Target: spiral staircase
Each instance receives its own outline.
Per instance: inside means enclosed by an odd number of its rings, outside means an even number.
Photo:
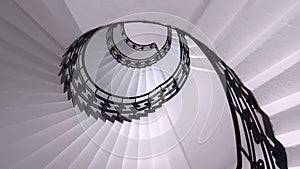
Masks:
[[[71,90],[63,79],[64,65],[74,46],[80,37],[86,33],[117,18],[137,12],[161,12],[173,14],[189,21],[202,31],[212,43],[212,47],[220,59],[233,69],[245,86],[252,91],[260,107],[268,116],[272,124],[276,139],[285,147],[288,168],[300,168],[300,123],[298,123],[300,106],[300,52],[300,5],[297,0],[275,1],[260,0],[255,1],[239,0],[220,1],[214,0],[192,1],[188,3],[169,3],[157,1],[122,1],[118,2],[82,1],[67,0],[63,1],[4,0],[0,1],[0,74],[1,78],[0,87],[0,168],[38,169],[43,168],[72,168],[76,169],[87,168],[146,168],[181,168],[237,168],[240,153],[236,151],[242,142],[238,142],[231,114],[232,105],[228,105],[228,97],[224,91],[216,68],[208,58],[211,53],[207,52],[191,39],[186,39],[189,49],[190,65],[189,76],[173,97],[153,110],[140,115],[123,117],[111,115],[98,117],[93,111],[86,111],[70,92]],[[135,68],[122,65],[116,58],[109,57],[111,53],[104,53],[107,41],[104,46],[99,46],[98,42],[108,37],[98,29],[96,34],[92,34],[85,49],[86,65],[88,73],[100,87],[111,93],[134,96],[149,92],[166,80],[175,69],[174,65],[180,63],[180,52],[178,47],[183,46],[179,34],[172,30],[171,48],[167,54],[148,67]],[[163,48],[167,32],[165,28],[155,40],[156,48]],[[247,158],[243,157],[242,168],[250,168]],[[126,33],[134,32],[136,26],[126,26]],[[138,37],[132,37],[134,42],[146,43]],[[265,168],[280,168],[277,166],[265,166]],[[216,112],[213,116],[207,113]],[[213,97],[222,99],[216,101]]]

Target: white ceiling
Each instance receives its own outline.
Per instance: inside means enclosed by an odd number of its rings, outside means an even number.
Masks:
[[[208,4],[208,0],[186,0],[183,4],[183,1],[165,0],[153,0],[149,1],[143,0],[128,0],[124,1],[114,0],[105,1],[95,0],[65,0],[68,7],[75,19],[79,26],[81,30],[85,31],[97,26],[107,23],[124,16],[136,13],[145,12],[157,12],[171,14],[176,16],[187,20],[194,24],[199,20],[201,15],[204,10],[205,6]]]

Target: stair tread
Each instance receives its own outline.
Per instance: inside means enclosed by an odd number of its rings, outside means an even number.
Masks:
[[[21,162],[17,164],[25,168],[44,168],[50,162],[58,155],[65,150],[66,147],[70,144],[78,137],[82,134],[84,133],[80,124],[77,124],[76,126],[66,132],[62,135],[58,137],[54,140],[49,143],[42,148],[32,154],[21,161]],[[93,123],[87,119],[81,123],[89,126]],[[39,161],[39,163],[35,163],[35,161]]]
[[[99,129],[98,130],[95,134],[96,135],[90,135],[90,138],[88,143],[80,153],[73,161],[70,165],[69,168],[75,168],[73,169],[82,168],[87,168],[90,164],[95,156],[99,148],[99,144],[94,140],[96,137],[105,137],[107,130],[108,129],[105,129],[107,125],[106,123],[99,122],[99,119],[96,123]]]
[[[51,169],[51,168],[55,169],[60,168],[68,168],[69,166],[75,159],[83,150],[88,144],[90,141],[90,137],[93,137],[101,127],[103,123],[98,121],[94,123],[84,132],[78,137],[62,152],[45,167],[47,169]],[[86,133],[86,132],[91,134],[88,136]]]

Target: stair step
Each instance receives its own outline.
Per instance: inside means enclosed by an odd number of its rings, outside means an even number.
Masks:
[[[78,125],[78,121],[73,109],[73,111],[70,111],[72,117],[70,117],[66,119],[62,119],[62,121],[53,125],[43,129],[34,133],[29,132],[33,129],[28,128],[24,128],[22,133],[18,133],[22,130],[14,133],[10,133],[4,138],[8,141],[3,141],[1,140],[2,143],[9,141],[9,143],[4,145],[6,147],[0,147],[3,151],[7,152],[7,157],[3,158],[1,158],[1,163],[4,166],[15,164],[18,161],[28,156],[34,152],[37,151],[46,145],[60,136],[65,134],[68,131]],[[25,131],[28,130],[27,132]],[[9,167],[4,167],[7,168]]]
[[[162,147],[166,147],[167,140],[165,140],[163,136],[167,130],[169,126],[169,122],[167,118],[166,113],[165,105],[162,105],[161,107],[157,109],[154,113],[149,114],[148,119],[149,117],[149,133],[151,137],[152,141],[152,150],[153,154],[157,154],[157,155],[153,157],[153,168],[171,168],[170,164],[169,163],[169,159],[166,152],[162,153]],[[159,69],[152,69],[153,79],[154,83],[158,84],[159,82],[164,81],[163,78],[162,71],[161,73]]]
[[[59,55],[64,51],[61,47],[41,26],[30,16],[18,5],[13,1],[8,0],[5,0],[1,1],[1,7],[0,11],[1,11],[0,17],[7,21],[22,31],[28,36],[35,40],[37,43],[41,45],[54,55]]]
[[[156,68],[160,68],[157,70],[160,70],[166,74],[170,75],[169,76],[174,73],[176,69],[178,64],[179,64],[180,56],[180,49],[178,48],[172,48],[171,46],[170,52],[164,57],[156,64],[151,67]]]
[[[276,136],[277,139],[282,143],[284,147],[292,147],[298,145],[300,145],[300,131],[298,128],[298,130],[282,134]]]
[[[45,167],[45,169],[51,169],[64,168],[68,168],[70,164],[74,161],[77,156],[81,153],[91,140],[91,139],[98,131],[104,123],[103,121],[99,120],[95,122],[77,138],[62,152]],[[89,136],[87,136],[86,132],[89,133]]]
[[[9,43],[14,45],[18,47],[23,50],[33,54],[36,56],[47,59],[47,60],[56,64],[59,64],[60,60],[61,60],[59,56],[64,52],[59,52],[58,56],[54,54],[47,49],[46,49],[41,45],[33,39],[17,28],[6,21],[0,18],[0,23],[2,26],[0,29],[0,39],[2,39]]]
[[[35,70],[34,68],[27,67],[19,64],[13,63],[8,61],[2,62],[4,60],[0,59],[0,71],[1,71],[0,75],[3,76],[8,76],[13,76],[17,78],[31,80],[35,81],[46,82],[56,84],[60,84],[60,80],[59,77],[50,73],[47,73]]]
[[[83,32],[79,28],[77,24],[69,10],[65,2],[46,2],[42,1],[33,3],[33,1],[25,3],[20,0],[15,0],[16,3],[29,15],[54,39],[64,48],[65,48],[77,38]]]
[[[102,149],[99,149],[93,160],[90,164],[88,168],[89,169],[94,169],[105,168],[105,167],[110,155],[110,153]]]
[[[300,81],[296,79],[298,79],[300,72],[300,62],[299,62],[293,66],[276,77],[262,85],[258,88],[253,91],[253,93],[255,96],[257,100],[260,105],[264,105],[269,104],[280,99],[290,95],[296,92],[300,91]]]
[[[256,76],[245,83],[248,88],[252,90],[254,90],[256,89],[265,83],[266,83],[274,78],[275,78],[289,69],[300,61],[300,50],[293,53],[293,54],[289,56],[285,59],[276,64],[269,68],[265,71],[257,75]]]
[[[139,125],[137,121],[135,120],[134,119],[132,123],[131,121],[131,126],[129,131],[127,144],[126,149],[126,157],[124,157],[123,161],[122,168],[130,168],[134,169],[137,168],[138,147],[139,143],[138,139],[139,137]]]
[[[59,79],[59,77],[57,75],[60,69],[57,67],[58,68],[51,70],[53,71],[40,70],[42,69],[33,66],[27,65],[24,63],[18,63],[14,61],[10,61],[5,59],[0,59],[1,63],[1,65],[11,65],[18,66],[18,68],[15,67],[12,67],[8,69],[5,70],[9,71],[9,70],[14,68],[16,69],[11,71],[18,71],[19,68],[20,71],[24,71],[24,73],[30,72],[30,71],[34,72],[33,71],[37,74],[41,74],[39,75],[47,77],[50,79],[47,81],[52,80],[54,82],[58,81]],[[24,57],[26,57],[25,55]],[[7,73],[6,71],[5,73]]]
[[[109,53],[108,48],[106,42],[106,35],[107,29],[100,29],[95,33],[89,41],[87,46],[86,49],[86,55],[84,56],[90,57],[88,56],[98,55],[98,57],[101,56],[110,55],[110,51]],[[103,34],[105,34],[104,37],[103,36],[102,38]]]
[[[266,70],[284,59],[288,56],[291,55],[300,48],[299,37],[298,29],[300,25],[300,15],[299,11],[300,7],[298,5],[297,14],[293,19],[291,19],[282,25],[284,26],[275,34],[268,38],[268,41],[264,42],[258,49],[249,54],[245,60],[237,66],[235,68],[236,72],[240,75],[241,80],[247,81],[253,78],[258,74]],[[255,66],[255,69],[252,67]]]
[[[30,94],[28,93],[22,94],[24,93],[16,93],[2,92],[1,95],[2,97],[6,98],[6,99],[0,102],[0,108],[6,108],[13,107],[34,105],[46,103],[59,102],[67,101],[65,93],[52,94],[34,93]]]
[[[153,156],[152,158],[153,152],[152,153],[153,146],[152,137],[150,131],[151,133],[150,126],[150,120],[151,120],[148,115],[148,113],[144,113],[146,117],[141,117],[139,121],[139,141],[138,154],[139,159],[137,162],[137,167],[140,168],[153,168]],[[145,78],[146,76],[145,83],[145,88],[147,91],[151,91],[155,86],[156,88],[155,81],[155,80],[152,67],[148,67],[146,68],[145,69]]]
[[[110,151],[114,144],[117,136],[118,130],[120,129],[121,125],[119,124],[115,124],[116,122],[113,124],[112,123],[107,121],[107,128],[108,132],[104,135],[101,137],[101,141],[97,140],[96,143],[100,146],[96,154],[90,164],[88,168],[93,169],[101,168],[105,168],[111,152]]]
[[[290,95],[283,98],[277,100],[269,104],[262,106],[262,108],[266,113],[268,116],[272,116],[279,113],[287,110],[291,108],[300,104],[300,92],[296,92],[296,93]]]
[[[165,142],[160,136],[164,134],[162,133],[159,121],[161,117],[161,114],[158,114],[159,110],[158,110],[147,117],[151,118],[149,128],[151,139],[155,139],[158,137],[160,137],[158,141],[156,142],[151,142],[153,143],[151,148],[152,148],[153,155],[154,153],[155,155],[157,151],[158,153],[161,146],[163,147],[165,146]],[[160,153],[162,154],[158,154],[152,157],[153,164],[153,168],[158,169],[171,169],[169,158],[168,159],[167,153]]]
[[[127,94],[130,96],[137,96],[137,91],[139,80],[140,73],[140,69],[134,69],[134,71],[130,79],[128,90]]]
[[[196,70],[206,72],[212,73],[216,73],[215,69],[213,67],[210,62],[207,58],[202,59],[198,58],[191,58],[191,63],[190,68]]]
[[[59,112],[53,113],[52,114],[36,118],[31,120],[23,121],[20,123],[14,124],[9,126],[5,126],[5,128],[1,128],[1,133],[7,135],[7,137],[3,138],[3,142],[9,143],[15,140],[18,140],[23,138],[24,137],[32,135],[50,127],[56,124],[64,121],[75,116],[73,108]],[[17,133],[21,132],[20,133],[20,134]]]
[[[139,159],[137,161],[137,168],[153,168],[153,162],[152,157],[148,158],[149,156],[153,155],[152,152],[152,144],[150,134],[149,126],[148,124],[149,122],[147,117],[143,118],[142,116],[139,121],[139,140],[138,155]]]
[[[248,56],[258,52],[260,50],[264,48],[263,46],[271,42],[272,43],[271,39],[273,39],[269,37],[275,36],[288,22],[296,16],[299,10],[300,5],[296,3],[289,8],[279,17],[277,19],[273,24],[269,25],[267,29],[254,38],[246,47],[239,51],[239,53],[237,54],[228,62],[229,66],[233,68],[237,66],[243,62]]]
[[[296,106],[291,108],[274,115],[270,117],[272,122],[273,128],[275,135],[278,135],[294,131],[300,129],[300,125],[299,121],[300,117],[299,110],[300,112],[300,105],[298,105]]]
[[[118,137],[119,132],[121,128],[122,124],[116,121],[115,121],[109,132],[106,137],[102,145],[101,144],[101,149],[99,149],[97,154],[102,154],[100,155],[102,156],[98,155],[100,156],[97,158],[95,156],[94,163],[89,167],[92,168],[106,168],[111,155],[111,151],[112,151]]]
[[[300,167],[289,167],[289,169],[300,169]]]
[[[111,80],[109,85],[106,89],[106,91],[110,92],[110,93],[122,96],[126,96],[127,88],[123,89],[123,91],[117,89],[120,89],[124,84],[122,83],[126,77],[124,76],[126,76],[128,71],[129,71],[129,68],[123,66],[118,69],[118,71],[114,72],[112,76],[112,80]]]
[[[0,93],[2,92],[17,93],[21,92],[22,93],[49,93],[47,94],[54,93],[63,93],[63,87],[64,86],[51,83],[35,82],[28,80],[19,79],[9,75],[6,77],[0,76],[0,77],[2,80],[2,82],[0,84]]]
[[[289,147],[286,149],[288,161],[288,168],[297,167],[299,167],[300,165],[300,145],[296,145],[298,146]]]
[[[231,0],[226,2],[216,1],[210,1],[200,18],[196,25],[201,31],[205,32],[206,36],[213,41],[214,41],[218,36],[226,27],[235,17],[247,2],[246,0]]]
[[[84,129],[83,131],[81,125],[86,125],[90,127],[93,123],[94,121],[89,119],[94,119],[92,118],[88,118],[80,124],[78,124],[74,127],[62,135],[58,137],[54,140],[47,144],[37,151],[36,151],[29,156],[28,156],[18,163],[17,164],[18,167],[26,168],[30,169],[35,168],[45,168],[49,162],[50,162],[62,152],[77,138],[82,134],[84,133]],[[36,161],[40,161],[37,164]]]
[[[0,128],[15,125],[21,123],[25,121],[31,120],[45,116],[51,115],[55,113],[65,111],[74,107],[70,101],[65,101],[63,102],[59,102],[44,104],[36,105],[32,106],[18,107],[4,108],[0,109],[1,115],[0,124]]]
[[[268,30],[269,26],[277,22],[277,18],[280,18],[290,7],[294,6],[297,1],[293,1],[285,2],[278,0],[272,4],[270,4],[267,1],[247,2],[231,22],[226,27],[222,32],[217,38],[214,43],[218,52],[222,55],[223,60],[228,61],[237,54],[244,48],[248,46],[252,42],[255,37],[259,36],[261,32]],[[262,8],[262,6],[266,6],[266,8]],[[264,14],[268,13],[268,15]]]
[[[52,62],[47,60],[46,58],[39,57],[27,52],[28,51],[23,50],[12,44],[10,44],[0,39],[1,53],[2,55],[7,56],[2,58],[4,62],[6,60],[11,62],[14,63],[23,65],[29,67],[35,68],[36,70],[43,71],[46,73],[51,73],[55,75],[59,72],[59,66]]]
[[[139,74],[139,78],[138,82],[137,91],[136,95],[138,96],[139,95],[145,94],[147,92],[146,85],[146,72],[143,68],[142,70],[140,70]]]
[[[107,122],[109,121],[106,121],[98,131],[91,139],[89,142],[81,152],[72,163],[69,167],[70,169],[87,168],[91,164],[97,153],[100,147],[99,146],[102,141],[103,141],[111,126],[112,125]]]
[[[98,69],[99,69],[100,72],[109,70],[110,69],[112,65],[116,65],[117,64],[115,58],[113,57],[109,54],[105,54],[105,55],[102,60],[100,64]]]
[[[125,75],[124,75],[122,80],[119,84],[115,83],[114,82],[115,86],[116,90],[115,88],[116,93],[119,93],[119,95],[124,96],[130,96],[129,94],[129,90],[131,81],[133,75],[134,77],[135,69],[131,68],[126,68],[127,70]]]
[[[101,148],[109,152],[111,152],[113,148],[117,138],[119,134],[119,132],[122,126],[122,123],[121,123],[117,121],[115,121],[112,126],[108,134],[107,134],[105,139],[101,146]]]
[[[101,68],[101,71],[99,68],[96,74],[96,82],[100,88],[105,89],[105,87],[109,85],[111,81],[114,77],[114,74],[119,71],[122,66],[118,64],[117,64],[112,61],[108,67],[105,68],[107,69]]]

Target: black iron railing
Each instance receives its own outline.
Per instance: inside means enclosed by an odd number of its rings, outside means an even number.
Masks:
[[[119,24],[121,35],[126,44],[133,49],[139,51],[148,51],[156,48],[156,49],[158,48],[156,44],[154,43],[146,44],[145,46],[143,43],[143,45],[136,43],[130,39],[127,35],[125,30],[124,23],[120,23],[122,24]],[[170,37],[168,36],[172,35],[171,29],[168,29],[168,35],[166,36]],[[166,46],[166,44],[168,40],[168,38],[166,42],[165,44]]]
[[[73,103],[88,114],[100,119],[113,121],[117,120],[121,122],[125,120],[129,121],[136,118],[147,115],[147,113],[155,111],[155,108],[159,107],[166,101],[172,98],[180,89],[183,85],[189,73],[189,67],[190,63],[189,54],[189,49],[184,36],[187,36],[193,40],[200,48],[204,53],[216,71],[225,90],[231,112],[235,132],[237,159],[237,169],[245,167],[255,169],[273,169],[278,168],[283,169],[287,169],[287,159],[285,149],[281,143],[275,138],[269,118],[260,108],[255,98],[250,90],[245,87],[233,70],[224,63],[212,50],[189,34],[176,28],[172,28],[179,34],[181,52],[180,63],[172,76],[166,81],[148,93],[140,96],[132,97],[121,97],[105,92],[92,82],[88,75],[84,65],[84,52],[87,42],[100,27],[88,32],[76,40],[67,50],[61,64],[61,81],[64,85],[64,91],[68,93],[68,98],[72,99]],[[158,23],[144,21],[142,22],[158,24]],[[114,24],[105,26],[114,26]],[[167,25],[159,24],[163,26]]]
[[[259,106],[254,96],[250,90],[246,88],[238,77],[231,68],[226,65],[212,50],[196,39],[189,35],[196,43],[205,54],[216,71],[224,87],[230,108],[236,137],[237,159],[237,168],[250,167],[252,169],[273,169],[278,168],[283,169],[287,169],[287,159],[284,146],[275,138],[271,123],[268,117]],[[247,162],[243,163],[242,161],[246,158]],[[249,166],[243,166],[244,163]]]
[[[167,36],[166,41],[161,49],[158,49],[157,44],[153,43],[146,45],[141,45],[134,42],[126,35],[124,27],[124,23],[120,23],[110,27],[107,32],[106,41],[107,39],[107,46],[109,50],[111,55],[120,63],[128,67],[135,68],[142,68],[153,65],[154,64],[165,56],[169,51],[171,47],[172,41],[172,29],[171,27],[167,27]],[[121,31],[121,34],[124,42],[131,48],[138,51],[147,51],[152,49],[156,49],[156,53],[146,58],[140,59],[133,58],[129,57],[124,54],[119,50],[115,41],[114,40],[114,35],[113,33],[115,28],[117,28],[118,26]]]
[[[73,100],[74,105],[78,106],[81,111],[85,111],[87,114],[103,120],[108,120],[112,121],[117,120],[121,122],[125,121],[130,121],[133,119],[138,119],[143,116],[147,116],[148,113],[152,113],[164,103],[169,100],[177,94],[184,84],[188,76],[190,68],[189,50],[184,36],[179,35],[181,54],[179,64],[174,72],[166,81],[159,85],[149,92],[138,96],[129,97],[119,96],[105,91],[95,84],[91,78],[90,78],[85,66],[85,49],[89,40],[100,28],[91,31],[85,34],[75,41],[68,49],[61,64],[62,68],[60,73],[61,77],[61,82],[64,83],[65,89],[64,91],[68,93],[68,98]],[[109,25],[110,28],[115,25]]]

